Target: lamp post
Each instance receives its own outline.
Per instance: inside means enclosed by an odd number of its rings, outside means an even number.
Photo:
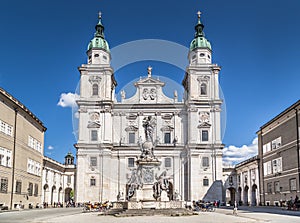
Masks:
[[[280,206],[282,207],[283,206],[282,193],[282,187],[278,188],[280,189]]]

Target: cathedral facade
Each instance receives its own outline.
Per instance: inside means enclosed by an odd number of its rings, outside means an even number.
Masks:
[[[201,22],[199,13],[194,36],[188,53],[188,65],[184,74],[182,84],[185,92],[183,100],[179,101],[176,91],[172,98],[165,95],[163,90],[165,83],[152,76],[152,68],[148,67],[144,77],[140,78],[134,85],[136,92],[132,97],[126,98],[126,91],[121,91],[121,99],[117,100],[115,94],[116,80],[110,63],[111,57],[109,46],[104,36],[104,28],[100,14],[95,35],[88,45],[87,56],[87,63],[79,67],[80,77],[80,96],[77,101],[79,117],[78,141],[75,146],[77,150],[76,202],[98,202],[122,200],[129,200],[134,192],[131,187],[136,181],[138,160],[142,158],[147,159],[147,154],[144,149],[149,148],[150,157],[154,157],[158,164],[158,172],[141,175],[144,181],[151,181],[159,182],[162,178],[167,179],[167,195],[169,200],[222,200],[222,150],[224,146],[221,139],[221,109],[222,101],[219,95],[219,75],[220,67],[212,62],[212,51],[210,42],[205,38],[203,31],[204,26]],[[146,146],[149,141],[150,146]]]

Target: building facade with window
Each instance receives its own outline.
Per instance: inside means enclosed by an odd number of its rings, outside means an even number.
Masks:
[[[26,208],[32,207],[40,203],[42,187],[42,168],[44,137],[44,133],[46,129],[41,121],[27,108],[19,101],[3,89],[0,88],[0,171],[0,177],[1,181],[0,194],[0,204],[6,206],[10,209],[14,209],[21,203]]]
[[[300,101],[298,101],[261,127],[259,131],[257,132],[259,145],[259,156],[260,160],[259,164],[260,174],[260,191],[261,189],[260,198],[263,205],[274,205],[279,206],[281,203],[291,199],[291,197],[294,199],[296,195],[300,196],[300,191],[299,187],[300,183],[300,160],[299,153],[300,111]]]
[[[74,163],[74,157],[71,152],[65,156],[65,160],[64,164],[58,162],[48,157],[44,157],[43,162],[43,174],[42,185],[43,183],[42,192],[42,202],[45,207],[54,207],[59,204],[64,205],[74,202],[75,189],[76,177],[76,167]]]
[[[171,97],[165,95],[164,91],[165,83],[152,75],[152,68],[148,66],[148,71],[134,85],[136,94],[127,98],[125,91],[121,91],[121,98],[117,101],[115,90],[117,83],[110,63],[111,57],[109,46],[104,36],[104,28],[100,15],[94,37],[89,43],[87,51],[87,63],[79,66],[80,78],[80,96],[77,101],[79,117],[78,141],[75,146],[77,150],[77,168],[76,201],[81,202],[126,199],[128,184],[130,177],[137,167],[136,162],[141,153],[141,146],[145,139],[145,130],[143,124],[146,119],[153,121],[151,132],[155,146],[154,155],[160,162],[160,169],[168,178],[171,185],[168,196],[175,199],[190,200],[208,199],[213,200],[222,200],[222,159],[221,122],[220,117],[222,101],[219,94],[219,75],[220,67],[212,62],[212,49],[210,43],[205,37],[203,31],[204,25],[200,22],[200,13],[195,28],[196,33],[188,51],[187,68],[182,83],[185,94],[182,100],[178,100],[178,96],[176,90]]]

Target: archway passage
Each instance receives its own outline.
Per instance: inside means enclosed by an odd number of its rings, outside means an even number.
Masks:
[[[44,200],[43,201],[44,203],[48,203],[49,202],[48,198],[49,200],[49,188],[48,184],[45,184],[43,188],[44,192],[43,196],[44,194]]]
[[[65,191],[65,201],[66,203],[70,202],[72,198],[71,195],[72,188],[66,188]]]
[[[247,207],[248,203],[248,195],[249,187],[246,185],[244,189],[244,194],[243,201],[244,205],[246,205]]]
[[[237,200],[240,205],[242,201],[242,189],[240,186],[238,189],[238,196]]]
[[[60,187],[58,193],[58,202],[61,202],[62,200],[62,194],[63,196],[62,191],[63,190],[62,187]]]
[[[257,186],[255,183],[252,187],[251,200],[251,206],[256,206],[257,204],[257,195],[256,197],[257,191]]]
[[[57,187],[53,186],[51,192],[51,205],[55,204],[54,203],[54,193],[56,193],[56,188]]]
[[[235,188],[231,187],[227,189],[229,193],[229,201],[230,205],[233,205],[234,203],[235,200],[236,202],[236,197],[235,196],[236,192]]]

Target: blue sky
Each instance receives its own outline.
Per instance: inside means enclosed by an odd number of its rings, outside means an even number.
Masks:
[[[74,93],[79,80],[79,73],[76,68],[86,62],[86,47],[93,36],[98,11],[102,11],[106,37],[111,49],[129,41],[148,39],[168,40],[188,47],[193,37],[197,11],[202,10],[201,20],[204,24],[206,37],[211,42],[213,50],[213,61],[221,66],[220,83],[225,97],[227,114],[225,135],[223,141],[227,147],[227,152],[238,153],[243,157],[254,154],[256,146],[255,132],[265,123],[299,99],[300,68],[299,64],[300,52],[300,32],[299,27],[300,15],[298,11],[300,7],[300,1],[296,0],[279,1],[267,0],[254,0],[250,1],[230,0],[177,1],[161,0],[142,1],[132,0],[123,1],[119,0],[111,1],[106,0],[72,1],[62,0],[42,1],[38,0],[24,1],[23,0],[0,1],[0,9],[1,32],[0,39],[0,86],[26,105],[44,124],[48,129],[45,135],[45,155],[62,162],[65,154],[69,151],[76,153],[72,145],[77,142],[73,134],[71,108],[57,105],[62,93]],[[184,72],[174,66],[159,62],[147,61],[126,66],[115,73],[118,84],[117,92],[129,81],[146,74],[146,66],[151,63],[154,72],[170,77],[181,84]],[[118,55],[112,55],[113,61]]]

